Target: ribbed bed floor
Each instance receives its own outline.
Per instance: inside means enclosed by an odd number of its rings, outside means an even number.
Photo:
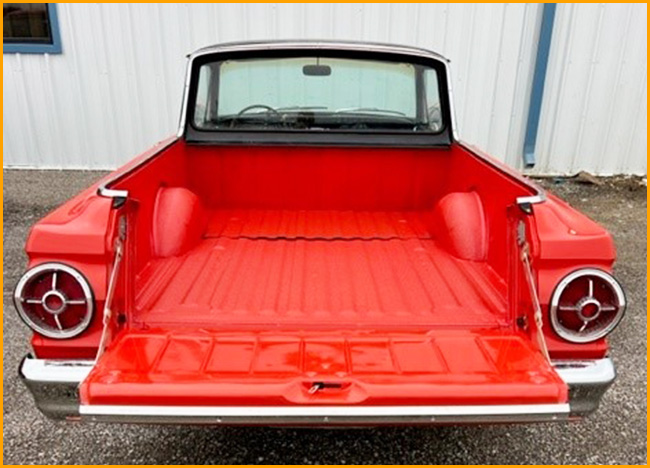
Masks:
[[[147,324],[218,325],[281,325],[307,327],[418,326],[490,327],[504,325],[506,313],[505,287],[502,281],[486,264],[459,260],[448,254],[429,238],[418,215],[414,213],[367,213],[305,212],[221,212],[209,222],[208,235],[195,249],[180,257],[155,260],[149,264],[138,278],[136,320]]]
[[[255,239],[326,239],[330,240],[345,239],[427,239],[432,237],[426,228],[428,212],[410,211],[348,211],[326,210],[220,210],[212,212],[209,220],[206,237],[250,238]]]

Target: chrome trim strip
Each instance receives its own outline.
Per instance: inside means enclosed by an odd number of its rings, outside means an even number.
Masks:
[[[98,195],[107,198],[128,198],[129,192],[126,190],[113,190],[106,187],[110,182],[101,185],[98,189]]]
[[[447,78],[448,95],[448,99],[450,110],[451,123],[452,137],[454,141],[459,141],[459,134],[455,110],[454,96],[453,89],[451,69],[450,62],[447,60],[444,61]]]
[[[519,206],[539,204],[545,202],[547,199],[546,192],[542,189],[537,187],[536,184],[528,183],[528,185],[534,187],[537,192],[535,195],[522,197],[517,197],[516,201]]]
[[[188,55],[181,113],[177,136],[182,137],[185,131],[189,96],[189,91],[193,61],[198,57],[212,54],[236,52],[278,50],[303,50],[326,49],[348,51],[369,52],[406,55],[436,60],[445,64],[447,78],[452,120],[452,137],[457,140],[456,124],[451,91],[451,80],[449,70],[449,60],[440,54],[424,49],[405,46],[368,42],[340,41],[252,41],[248,42],[224,43],[200,49]]]
[[[188,56],[186,68],[185,79],[183,91],[182,104],[180,117],[179,122],[178,130],[176,136],[179,138],[183,137],[186,125],[187,112],[187,108],[189,104],[189,91],[191,80],[191,73],[194,57]]]
[[[322,425],[364,423],[379,424],[402,423],[461,423],[535,421],[553,421],[568,418],[570,408],[568,404],[535,404],[529,405],[422,406],[232,406],[205,407],[201,406],[149,406],[109,405],[80,405],[80,414],[83,420],[110,422],[139,422],[160,423],[164,422],[181,423],[227,424],[275,424],[279,425],[297,423]]]
[[[94,365],[94,360],[44,360],[35,358],[28,356],[22,362],[20,368],[20,375],[26,380],[42,382],[80,383],[85,379],[92,369]]]
[[[187,57],[192,58],[215,53],[249,51],[263,50],[318,49],[336,49],[350,51],[365,51],[389,53],[416,56],[435,59],[442,61],[450,61],[442,55],[426,49],[411,46],[386,43],[355,41],[311,40],[272,40],[270,41],[255,41],[229,42],[217,44],[199,49],[192,53]]]

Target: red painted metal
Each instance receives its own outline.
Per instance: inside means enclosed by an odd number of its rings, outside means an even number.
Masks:
[[[408,326],[435,327],[504,327],[508,325],[505,284],[485,263],[464,261],[454,258],[430,240],[333,240],[207,239],[185,256],[152,261],[139,277],[134,321],[143,326],[183,326],[187,324],[209,326],[263,325],[269,327],[289,324],[307,329],[339,327],[385,329]]]
[[[303,389],[318,375],[343,379],[344,391],[331,397],[333,403],[392,404],[397,402],[478,403],[565,402],[566,390],[543,359],[527,330],[518,330],[516,317],[526,315],[532,325],[532,309],[519,264],[515,237],[518,221],[526,223],[544,312],[557,282],[574,269],[591,266],[611,271],[615,253],[611,237],[606,231],[556,198],[535,206],[531,217],[514,205],[517,197],[531,195],[531,189],[455,142],[449,149],[197,146],[170,139],[111,176],[119,178],[111,188],[129,191],[129,201],[120,208],[96,194],[97,184],[35,224],[27,244],[30,266],[49,261],[66,262],[86,275],[95,293],[97,311],[103,308],[120,216],[128,217],[127,249],[114,309],[126,319],[111,324],[118,336],[81,392],[86,403],[129,403],[128,395],[143,403],[243,402],[247,404],[308,403]],[[37,357],[60,358],[92,357],[99,341],[101,319],[98,313],[88,331],[71,340],[52,340],[35,335],[32,342]],[[606,341],[577,345],[562,340],[544,325],[552,358],[598,358],[607,352]]]
[[[229,332],[192,329],[171,332],[165,329],[126,333],[120,336],[79,390],[83,404],[208,405],[404,405],[563,403],[567,401],[567,387],[525,336],[495,331],[377,332],[309,332],[285,330],[269,331]],[[318,382],[330,383],[330,387],[316,392],[310,390]]]
[[[198,197],[192,192],[182,187],[166,187],[160,189],[155,200],[153,230],[152,232],[155,256],[164,258],[182,254],[198,243],[205,231],[207,216]]]
[[[212,238],[216,237],[264,239],[364,240],[381,239],[431,239],[429,228],[433,221],[431,213],[412,211],[356,211],[318,210],[240,210],[215,210],[211,212],[205,237]]]
[[[432,227],[436,237],[441,243],[452,255],[466,260],[483,261],[487,255],[487,221],[484,215],[482,202],[478,194],[473,192],[455,192],[444,196],[437,204],[435,210],[435,222]]]

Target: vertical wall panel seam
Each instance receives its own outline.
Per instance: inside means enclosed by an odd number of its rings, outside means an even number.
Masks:
[[[127,4],[130,12],[126,21],[127,27],[127,31],[129,39],[128,43],[135,45],[129,48],[129,54],[131,61],[133,88],[135,88],[135,103],[131,107],[136,116],[135,122],[139,125],[143,125],[145,118],[144,110],[142,104],[142,90],[138,63],[139,63],[136,52],[133,21],[133,8],[132,4]],[[141,147],[141,139],[138,132],[134,133],[137,143],[137,147]],[[125,155],[126,157],[130,157],[131,155]],[[145,126],[145,132],[147,127]]]
[[[508,4],[504,4],[502,10],[501,21],[500,25],[499,50],[496,56],[497,62],[497,67],[496,74],[492,91],[491,115],[488,120],[487,129],[488,140],[487,141],[487,146],[490,147],[493,140],[492,127],[495,120],[495,110],[498,103],[497,99],[499,84],[499,78],[502,71],[502,63],[503,43],[505,35],[505,29],[506,15]],[[506,157],[505,153],[502,157]]]
[[[633,140],[633,137],[637,132],[641,114],[644,106],[648,104],[646,100],[638,99],[638,105],[635,113],[635,117],[633,125],[632,130],[627,141],[627,146],[626,150],[624,154],[624,158],[623,162],[625,166],[629,170],[628,162],[630,158],[630,154]],[[643,90],[647,85],[647,69],[641,84],[641,95],[643,95]],[[647,133],[647,129],[643,130]]]
[[[598,19],[595,31],[596,36],[592,44],[587,83],[580,113],[580,122],[577,136],[573,153],[572,151],[570,169],[576,171],[576,162],[581,149],[585,126],[586,126],[587,112],[589,105],[590,94],[596,70],[596,60],[600,47],[600,40],[602,36],[602,24],[605,8],[603,4],[598,5],[599,10]]]
[[[26,157],[29,151],[27,144],[28,140],[24,134],[23,126],[19,125],[17,127],[18,138],[15,139],[19,142],[18,146],[20,149],[20,154]],[[20,79],[13,79],[11,82],[12,91],[13,91],[12,101],[18,104],[20,94],[19,89],[19,85],[22,80]],[[12,61],[15,62],[15,70],[11,70],[15,76],[18,72],[22,73],[21,54],[15,54]],[[22,166],[28,166],[29,164],[25,162]],[[3,102],[7,102],[6,98]],[[27,113],[26,108],[24,113]]]
[[[559,74],[559,89],[557,90],[555,102],[555,109],[551,125],[550,135],[549,133],[550,144],[548,147],[548,162],[550,167],[546,167],[552,169],[553,161],[555,157],[555,150],[560,108],[560,104],[564,99],[566,88],[564,85],[570,66],[570,50],[572,42],[572,31],[574,26],[576,5],[563,5],[567,8],[570,8],[569,18],[567,28],[567,35],[565,45],[563,48],[563,57],[561,70]]]
[[[121,60],[123,64],[126,82],[125,90],[125,94],[130,102],[134,103],[138,103],[138,93],[137,84],[134,79],[135,73],[135,67],[132,46],[129,51],[124,53]],[[132,148],[137,148],[139,145],[136,129],[136,123],[141,121],[138,117],[138,109],[134,109],[127,113],[127,134]],[[125,43],[131,44],[130,23],[128,20],[120,21],[119,30],[123,47]]]
[[[18,88],[26,111],[26,115],[28,123],[28,128],[37,128],[29,94],[26,81],[20,79]],[[36,154],[34,155],[39,163],[42,163],[44,154],[41,149],[40,134],[34,134],[31,139],[33,143],[31,147]],[[25,58],[19,53],[19,60],[21,61]],[[24,64],[20,67],[24,69]]]
[[[163,33],[164,29],[160,28],[158,32],[158,36],[159,38],[157,42],[158,48],[158,52],[160,56],[159,67],[160,72],[161,88],[164,92],[167,92],[168,82],[164,61],[166,47],[164,47],[166,39],[166,35]],[[163,126],[168,122],[171,112],[169,100],[166,98],[162,100],[162,106],[164,111]],[[156,16],[160,25],[162,22],[161,4],[155,4],[156,12]]]
[[[449,12],[450,4],[446,2],[444,11],[445,15],[444,37],[443,42],[443,50],[447,51],[447,46],[449,27],[448,28],[449,20]]]
[[[105,73],[101,69],[100,71],[104,76],[102,80],[106,82],[105,83],[110,103],[117,102],[115,96],[113,89],[113,81],[110,77],[111,72],[109,58],[107,53],[107,49],[108,40],[106,34],[105,22],[100,19],[104,16],[105,4],[99,4],[100,20],[98,21],[99,37],[102,50],[102,57],[106,68]],[[107,135],[107,147],[104,149],[110,154],[111,164],[119,164],[118,155],[120,148],[119,142],[120,136],[118,120],[119,116],[111,109],[102,115],[101,119],[109,118],[112,134]]]
[[[422,16],[422,11],[421,3],[416,3],[415,20],[415,36],[416,42],[420,43],[422,42],[421,37],[421,33],[420,35],[421,29],[419,20]]]
[[[469,80],[465,78],[463,85],[463,90],[464,94],[463,99],[463,108],[462,119],[464,122],[467,118],[467,110],[468,100],[466,97],[468,88]],[[472,10],[470,26],[470,38],[468,44],[472,45],[474,38],[474,34],[476,27],[475,19],[476,17],[476,11]],[[471,59],[472,55],[471,50],[468,50],[466,60],[466,70],[470,70]],[[471,46],[468,48],[471,49]]]
[[[531,5],[527,3],[524,6],[524,11],[522,15],[521,27],[519,37],[519,47],[517,61],[517,65],[515,71],[515,96],[518,89],[521,91],[521,74],[524,58],[524,50],[525,38],[527,30],[526,25],[529,10]],[[507,162],[512,165],[516,165],[516,161],[511,161],[510,154],[514,153],[511,149],[513,145],[513,134],[516,123],[517,111],[515,107],[515,103],[516,99],[513,98],[513,107],[510,111],[509,116],[509,122],[507,134],[506,161]],[[519,145],[522,141],[518,139],[515,146],[518,155]],[[525,126],[522,126],[520,132],[525,132]],[[532,34],[536,34],[534,30],[531,30]],[[519,159],[517,156],[517,162]]]
[[[65,9],[67,18],[67,22],[70,28],[70,44],[66,48],[66,54],[71,53],[72,69],[75,84],[73,92],[77,99],[77,105],[79,109],[80,118],[75,118],[75,125],[79,125],[83,129],[81,135],[89,135],[89,122],[87,118],[85,107],[83,104],[83,97],[81,92],[82,88],[81,81],[82,83],[81,69],[79,62],[79,56],[76,38],[76,34],[72,12],[74,5],[67,4]],[[89,156],[90,158],[90,145],[87,138],[81,138],[81,143],[80,148],[83,154],[74,156],[74,160],[76,164],[82,165],[86,164],[90,165]],[[63,138],[75,138],[71,135],[67,135]]]
[[[624,58],[628,43],[629,35],[625,33],[618,51],[618,59],[616,67],[616,75],[612,92],[609,97],[609,100],[607,108],[607,123],[601,145],[599,145],[600,151],[598,158],[593,161],[594,173],[599,173],[602,166],[602,163],[606,155],[605,150],[606,146],[611,134],[612,123],[614,119],[613,113],[621,78]],[[628,12],[626,22],[625,31],[629,31],[630,29],[634,8],[628,6]]]
[[[44,59],[39,65],[40,90],[46,95],[44,100],[48,105],[51,104],[51,96],[48,90],[48,85],[51,81],[48,77],[48,73],[50,57],[50,54],[45,54]],[[59,133],[57,131],[55,127],[57,119],[55,117],[50,109],[54,109],[54,107],[47,106],[50,108],[44,111],[46,115],[45,120],[46,136],[46,140],[53,141]]]

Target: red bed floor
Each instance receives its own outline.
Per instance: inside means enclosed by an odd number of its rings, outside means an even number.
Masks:
[[[389,212],[379,211],[347,211],[325,210],[314,211],[300,210],[220,210],[211,212],[206,237],[219,237],[265,239],[326,239],[330,240],[341,239],[407,239],[418,238],[427,239],[431,237],[426,227],[428,212],[408,211],[393,211]]]
[[[212,214],[205,240],[184,256],[157,260],[150,263],[138,278],[135,321],[150,325],[281,325],[307,327],[381,327],[408,326],[497,327],[506,325],[505,285],[486,263],[457,260],[440,248],[427,232],[423,215],[416,213],[381,212],[365,213],[341,212],[223,211]]]

